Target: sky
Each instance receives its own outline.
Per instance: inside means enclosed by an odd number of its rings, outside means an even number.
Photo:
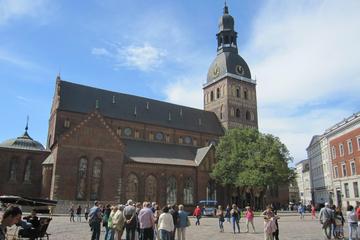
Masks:
[[[29,135],[44,144],[46,143],[49,116],[55,85],[56,76],[60,73],[63,80],[119,92],[131,94],[203,109],[202,84],[206,82],[207,71],[216,54],[216,37],[218,21],[223,12],[224,0],[185,0],[177,1],[153,0],[91,0],[87,1],[49,0],[0,0],[0,142],[20,136],[24,131],[27,115],[29,115]],[[325,130],[348,116],[360,111],[360,0],[299,0],[295,1],[281,0],[228,0],[229,11],[235,20],[235,29],[238,33],[239,54],[246,60],[257,83],[258,117],[260,131],[278,136],[287,147],[296,162],[307,158],[306,149],[313,135],[322,134]]]

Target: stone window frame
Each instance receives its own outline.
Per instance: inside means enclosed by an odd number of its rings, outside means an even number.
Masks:
[[[213,102],[214,100],[214,93],[212,90],[210,93],[210,102]]]
[[[220,119],[223,119],[223,103],[220,107]]]
[[[341,165],[342,173],[342,177],[346,177],[347,175],[346,164],[344,161]]]
[[[151,177],[153,179],[155,184],[154,185],[155,190],[154,191],[155,198],[153,199],[146,199],[147,201],[156,202],[157,200],[157,190],[158,190],[157,188],[158,180],[154,174],[151,174],[147,175],[145,179],[145,183],[147,186],[151,184],[148,184]],[[148,194],[149,188],[147,187],[145,187],[145,192],[144,190],[145,198],[149,197],[147,196]]]
[[[219,86],[216,90],[216,97],[218,100],[221,96],[220,90]]]
[[[338,178],[339,177],[338,166],[334,166],[333,170],[334,168],[334,178]]]
[[[345,142],[347,142],[347,146],[348,154],[352,154],[353,152],[353,148],[352,139],[349,139]]]
[[[237,98],[241,98],[240,89],[238,86],[236,89],[236,96]]]
[[[241,116],[240,110],[238,107],[235,112],[235,116],[236,118],[240,118]]]
[[[344,186],[345,198],[350,198],[349,184],[348,183],[344,183]]]
[[[32,166],[33,162],[32,158],[28,157],[25,162],[24,168],[23,181],[23,182],[28,184],[31,183],[32,173]],[[30,167],[28,175],[29,174],[28,178],[26,175],[27,175],[28,166],[28,164]]]
[[[19,163],[18,158],[14,157],[10,160],[9,166],[8,177],[8,181],[11,182],[17,182],[17,175],[18,167]]]
[[[90,200],[96,200],[101,198],[101,193],[102,185],[101,187],[103,175],[103,168],[104,162],[102,158],[101,157],[97,157],[92,161],[91,176],[91,185],[90,196]],[[96,178],[94,177],[95,173],[95,163],[98,162],[100,163],[100,173],[98,178]],[[97,179],[99,180],[98,184],[99,184],[97,189],[95,190],[97,191],[93,191],[94,184]],[[95,195],[96,193],[96,197]]]
[[[359,189],[358,182],[356,181],[352,183],[354,184],[353,185],[354,197],[357,198],[359,197]]]
[[[77,168],[77,176],[76,193],[76,199],[80,200],[84,200],[86,199],[87,189],[88,182],[89,168],[89,160],[87,156],[81,156],[78,161]],[[80,185],[80,181],[82,177],[83,177],[84,181],[84,184],[85,192],[83,197],[79,197],[78,193],[79,191]],[[81,160],[84,159],[86,163],[86,168],[83,176],[80,176],[80,168]]]
[[[339,146],[339,153],[340,157],[343,157],[344,155],[344,147],[343,143],[340,143]]]
[[[247,100],[249,99],[249,95],[248,97],[249,93],[248,95],[249,92],[247,88],[244,88],[243,93],[244,99]]]
[[[350,171],[352,176],[356,175],[356,164],[354,160],[354,159],[350,161]]]
[[[248,121],[252,120],[251,119],[251,114],[249,110],[247,110],[245,115],[245,119]]]
[[[64,128],[70,128],[71,123],[69,119],[70,118],[66,118],[64,121]]]
[[[184,182],[183,197],[184,204],[190,205],[194,203],[194,182],[191,176],[188,177],[187,176]]]
[[[126,199],[132,199],[133,201],[137,201],[139,197],[139,187],[140,179],[138,175],[134,172],[131,172],[127,175],[126,180],[126,184],[125,193]],[[128,187],[131,185],[127,183],[137,183],[137,185],[135,185],[135,190],[132,192],[135,193],[135,196],[129,196],[128,193]],[[136,178],[134,179],[130,179],[133,175]],[[136,182],[134,181],[135,179],[136,181]]]
[[[357,141],[357,146],[359,152],[360,150],[360,136],[358,136],[356,137]]]
[[[336,159],[336,147],[334,146],[333,145],[331,149],[332,159]]]

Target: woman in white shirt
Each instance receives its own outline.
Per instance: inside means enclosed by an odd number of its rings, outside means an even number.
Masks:
[[[169,209],[168,207],[164,207],[162,210],[163,213],[160,216],[158,222],[158,228],[159,232],[160,240],[170,240],[172,231],[174,231],[174,224],[172,215],[169,213]]]

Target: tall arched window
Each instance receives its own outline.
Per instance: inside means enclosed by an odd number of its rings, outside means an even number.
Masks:
[[[193,199],[194,185],[191,177],[189,177],[185,180],[184,193],[184,204],[193,204]]]
[[[146,178],[145,183],[146,184],[145,191],[145,201],[155,202],[157,201],[156,197],[157,189],[157,183],[156,178],[152,175],[150,175]]]
[[[248,93],[247,89],[244,89],[244,99],[248,99]]]
[[[240,118],[240,111],[237,107],[236,112],[236,117],[239,118]]]
[[[251,115],[249,111],[246,111],[246,120],[250,120],[251,119]]]
[[[214,94],[212,90],[210,93],[210,101],[214,101]]]
[[[212,200],[216,200],[216,188],[215,181],[213,180],[209,180],[208,183],[206,191],[207,193],[207,199]]]
[[[30,183],[31,181],[31,173],[32,161],[31,159],[27,159],[25,167],[24,178],[25,179],[23,179],[25,183]]]
[[[138,178],[135,174],[131,173],[128,177],[127,179],[126,190],[126,199],[131,199],[135,201],[138,199],[138,195],[139,183]]]
[[[236,90],[236,97],[239,98],[240,98],[240,89],[238,87]]]
[[[220,110],[220,119],[224,118],[223,117],[223,105],[221,105]]]
[[[9,177],[9,181],[16,182],[17,176],[16,177],[17,173],[16,175],[17,171],[17,166],[18,164],[16,159],[12,159],[10,162]]]
[[[233,118],[235,115],[235,111],[233,107],[231,107],[230,114]]]
[[[102,170],[102,160],[100,159],[95,159],[93,165],[92,177],[91,192],[90,196],[91,200],[94,200],[99,199],[99,191],[101,182]]]
[[[166,195],[167,200],[167,204],[168,204],[172,205],[176,203],[177,199],[176,194],[177,196],[177,186],[175,177],[172,176],[168,178],[167,187],[167,197]]]
[[[78,175],[77,192],[77,196],[76,194],[77,199],[82,200],[80,199],[85,199],[86,193],[87,178],[88,160],[84,157],[82,157],[79,162],[78,171]]]
[[[217,88],[216,93],[216,97],[217,99],[220,98],[220,88]]]

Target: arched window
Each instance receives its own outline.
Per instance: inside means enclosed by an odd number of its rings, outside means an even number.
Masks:
[[[210,101],[214,101],[214,94],[212,90],[210,93]]]
[[[31,173],[32,161],[31,159],[27,159],[25,167],[24,178],[25,179],[23,179],[25,183],[30,183],[31,181]]]
[[[244,99],[246,99],[247,101],[248,97],[248,93],[247,89],[244,89]]]
[[[240,118],[240,109],[237,108],[236,111],[236,117],[239,118]]]
[[[224,118],[223,117],[223,105],[221,105],[220,110],[220,119]]]
[[[145,191],[145,201],[156,202],[157,200],[156,196],[157,190],[157,183],[156,178],[152,175],[150,175],[146,178],[145,183],[146,184]]]
[[[193,204],[193,199],[194,185],[191,177],[189,177],[185,180],[184,193],[184,204]]]
[[[216,200],[216,186],[214,181],[213,180],[209,180],[208,182],[206,191],[207,195],[207,199],[212,200]]]
[[[239,98],[240,98],[240,89],[238,87],[236,90],[236,97]]]
[[[78,176],[77,189],[77,193],[76,198],[80,200],[85,199],[86,195],[87,181],[87,177],[88,161],[85,157],[82,157],[79,162],[78,169]]]
[[[246,111],[246,120],[250,120],[251,118],[250,112],[248,111]]]
[[[92,173],[92,177],[91,190],[90,199],[93,200],[99,199],[99,191],[101,182],[102,170],[102,160],[100,159],[95,159],[93,165]]]
[[[139,183],[138,178],[135,174],[131,173],[129,175],[127,179],[126,188],[126,199],[131,199],[135,201],[138,199],[138,195]]]
[[[177,196],[177,186],[175,177],[172,176],[168,178],[167,185],[167,197],[166,195],[167,200],[166,203],[172,205],[176,203],[177,199],[176,194]]]
[[[254,121],[255,120],[255,116],[253,112],[251,112],[251,121]]]
[[[16,182],[17,174],[16,175],[17,171],[17,166],[18,164],[16,159],[12,159],[10,162],[9,177],[9,181]]]
[[[216,97],[217,99],[220,98],[220,88],[217,88],[216,93]]]

